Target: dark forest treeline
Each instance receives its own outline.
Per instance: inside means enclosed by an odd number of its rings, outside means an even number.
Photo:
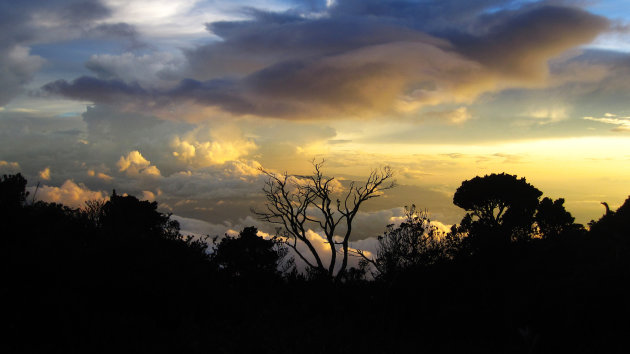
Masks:
[[[630,279],[630,198],[619,208],[590,223],[588,230],[577,224],[563,206],[563,200],[540,199],[542,193],[524,181],[503,173],[465,181],[456,193],[454,202],[469,213],[448,235],[437,235],[423,215],[410,208],[405,223],[389,227],[382,237],[377,258],[365,257],[362,269],[351,269],[336,281],[317,272],[297,274],[282,242],[256,237],[256,228],[245,228],[239,235],[209,244],[179,234],[179,224],[157,210],[157,204],[114,193],[107,202],[89,202],[84,209],[72,209],[55,203],[28,202],[25,179],[19,174],[0,179],[0,228],[2,247],[2,320],[8,339],[1,345],[4,353],[90,352],[187,353],[556,353],[625,353],[629,351]],[[372,272],[375,280],[365,280],[366,272]]]

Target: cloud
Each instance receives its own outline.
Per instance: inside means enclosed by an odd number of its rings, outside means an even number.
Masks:
[[[261,195],[260,189],[264,180],[257,168],[261,165],[256,162],[251,162],[247,163],[238,161],[228,161],[222,165],[205,167],[192,170],[176,172],[164,178],[162,184],[162,189],[165,195],[179,199],[193,196],[197,199],[212,199],[216,200],[224,198],[252,198]]]
[[[568,112],[568,108],[564,106],[554,106],[556,107],[541,108],[535,109],[528,112],[523,115],[526,116],[541,120],[541,124],[548,123],[554,123],[560,121],[565,120],[569,117]]]
[[[49,202],[60,203],[71,207],[78,208],[84,205],[85,201],[97,199],[98,200],[105,200],[107,197],[107,193],[103,191],[93,191],[87,188],[84,184],[80,183],[78,184],[71,180],[67,180],[59,187],[44,185],[39,187],[35,196],[38,200]],[[29,187],[31,194],[35,193],[35,187]]]
[[[0,105],[6,104],[23,91],[25,85],[32,81],[38,71],[48,62],[40,56],[30,54],[31,46],[46,43],[57,43],[82,38],[101,39],[105,40],[118,39],[138,43],[137,36],[133,27],[125,23],[102,23],[111,14],[108,8],[103,5],[100,0],[83,0],[79,1],[65,0],[51,0],[47,1],[35,0],[33,1],[13,2],[9,5],[3,6],[0,16]]]
[[[223,164],[228,161],[236,161],[249,154],[257,148],[256,144],[251,140],[244,138],[239,130],[231,127],[223,127],[216,129],[211,129],[208,134],[206,129],[197,129],[188,133],[184,137],[175,136],[171,143],[171,147],[174,149],[173,156],[193,167],[205,167],[219,164]],[[202,141],[198,140],[200,135],[211,135],[212,140]]]
[[[11,162],[2,160],[0,160],[0,171],[2,171],[2,173],[15,173],[20,171],[20,167],[19,163],[15,162]]]
[[[462,124],[469,120],[472,116],[466,107],[462,106],[452,110],[434,111],[424,112],[420,114],[421,119],[426,120],[434,120],[447,123],[447,124],[456,125]]]
[[[146,191],[142,191],[142,194],[140,198],[142,200],[155,201],[156,194],[151,191],[144,190]]]
[[[158,168],[150,164],[150,161],[144,158],[140,152],[136,150],[130,152],[125,156],[121,156],[117,164],[120,172],[125,172],[129,176],[133,177],[144,176],[158,177],[161,176]]]
[[[45,169],[39,172],[38,176],[42,179],[47,181],[50,180],[51,176],[50,171],[50,169],[51,168],[47,167]]]
[[[240,223],[235,225],[228,223],[211,223],[203,220],[176,215],[172,215],[172,219],[178,221],[180,225],[180,232],[184,235],[190,235],[200,237],[208,236],[213,237],[217,236],[221,237],[226,234],[235,235],[246,227],[255,225],[251,223]],[[264,234],[269,234],[259,231],[259,235]]]
[[[599,34],[604,32],[609,27],[609,22],[604,18],[575,7],[543,6],[534,8],[528,11],[505,11],[492,15],[488,15],[486,21],[492,25],[480,36],[466,36],[455,39],[456,45],[467,57],[475,59],[493,71],[503,75],[505,79],[524,80],[529,81],[533,78],[543,79],[548,72],[547,61],[565,51],[578,45],[590,42]]]
[[[619,132],[630,132],[630,117],[621,117],[611,113],[607,113],[602,117],[584,117],[585,120],[589,120],[612,125],[616,125],[616,127],[612,129],[612,131]]]
[[[15,45],[3,48],[0,42],[0,106],[5,104],[20,93],[24,85],[31,81],[34,75],[44,64],[45,60],[39,56],[30,54],[30,48],[19,45]]]
[[[97,172],[94,170],[91,169],[87,171],[87,175],[91,177],[95,177],[104,181],[106,181],[108,182],[113,180],[113,177],[106,174],[102,172]]]
[[[158,52],[149,54],[137,55],[131,52],[127,52],[119,55],[103,54],[93,54],[85,64],[85,67],[94,73],[98,78],[106,80],[113,79],[121,80],[127,83],[139,82],[143,87],[167,87],[176,85],[180,76],[179,72],[183,70],[184,60],[181,56],[174,53],[166,52]]]
[[[481,94],[516,87],[543,87],[548,84],[549,60],[572,48],[589,42],[608,28],[608,20],[575,7],[565,6],[544,6],[545,2],[491,12],[485,10],[505,7],[506,1],[485,1],[474,4],[429,1],[365,2],[345,0],[336,2],[326,9],[317,6],[317,17],[306,7],[280,12],[249,10],[250,20],[216,22],[208,24],[208,29],[223,40],[183,51],[187,62],[186,69],[174,75],[185,75],[175,87],[157,88],[140,80],[124,81],[117,75],[101,75],[107,66],[90,64],[102,77],[82,77],[70,82],[62,80],[44,85],[45,91],[71,98],[96,102],[121,102],[139,109],[163,109],[192,104],[215,107],[235,115],[309,119],[313,118],[358,117],[416,112],[423,107],[441,104],[471,103]],[[451,115],[451,124],[467,119],[466,113],[460,110],[459,115]],[[463,22],[453,25],[455,19]]]

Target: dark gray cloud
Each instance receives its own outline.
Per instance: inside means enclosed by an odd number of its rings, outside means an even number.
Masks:
[[[214,106],[237,115],[253,115],[284,118],[327,118],[333,115],[354,116],[415,112],[419,107],[444,103],[469,103],[481,94],[511,87],[542,86],[548,76],[548,61],[567,50],[588,42],[607,29],[609,24],[606,19],[572,6],[551,6],[548,0],[520,6],[519,2],[493,0],[469,2],[453,1],[367,1],[339,0],[329,9],[309,3],[301,8],[317,9],[318,13],[301,13],[300,7],[281,13],[247,9],[250,20],[210,23],[207,29],[223,40],[184,51],[188,67],[179,73],[182,79],[177,86],[157,89],[118,78],[100,79],[82,77],[72,82],[60,81],[46,85],[45,91],[72,98],[100,102],[118,101],[146,108],[193,102],[205,106]]]
[[[37,44],[64,41],[80,38],[103,39],[113,39],[122,40],[128,43],[128,47],[138,47],[142,45],[137,32],[133,26],[123,23],[107,24],[97,23],[111,16],[111,11],[99,0],[53,0],[13,1],[1,0],[0,5],[0,106],[4,105],[21,93],[24,86],[32,80],[34,76],[45,63],[45,59],[41,57],[30,53],[30,47]]]
[[[110,10],[98,1],[73,1],[64,6],[61,7],[60,14],[71,23],[83,22],[87,22],[104,18],[111,14]],[[47,3],[51,3],[48,0]]]
[[[129,84],[117,79],[105,80],[87,76],[83,76],[70,82],[64,80],[60,80],[47,84],[43,87],[44,91],[59,94],[76,99],[104,103],[113,103],[118,101],[123,102],[128,101],[128,98],[133,98],[139,100],[147,99],[151,96],[149,92],[136,83]]]
[[[101,24],[90,28],[85,31],[84,36],[89,38],[120,39],[124,40],[128,42],[128,49],[138,49],[146,46],[147,44],[140,40],[140,36],[135,26],[122,22],[117,23],[107,24]]]
[[[509,77],[522,78],[545,74],[547,70],[547,60],[558,54],[564,49],[568,49],[583,43],[588,43],[607,28],[609,23],[605,18],[595,16],[581,9],[568,7],[547,6],[535,8],[530,11],[522,13],[516,12],[507,17],[496,15],[499,19],[494,21],[494,26],[490,27],[483,36],[464,35],[453,38],[454,45],[466,56],[471,58]]]

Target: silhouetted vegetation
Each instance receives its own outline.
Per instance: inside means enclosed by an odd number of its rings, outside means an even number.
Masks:
[[[363,256],[362,269],[348,268],[339,276],[319,272],[316,264],[306,273],[297,272],[284,237],[259,237],[257,228],[247,227],[235,236],[225,235],[209,245],[206,239],[181,235],[178,223],[158,210],[158,204],[113,192],[107,201],[90,201],[81,210],[28,198],[26,181],[20,174],[1,177],[0,184],[0,226],[2,233],[2,317],[7,339],[2,346],[6,353],[96,353],[100,352],[179,353],[418,353],[464,352],[469,353],[622,353],[628,352],[630,257],[630,197],[616,210],[609,210],[585,230],[564,207],[564,199],[550,200],[523,179],[505,174],[476,177],[461,184],[453,201],[469,213],[447,233],[437,230],[426,214],[413,207],[406,209],[405,220],[399,225],[390,225],[379,238],[379,250],[373,255],[358,251]],[[324,208],[324,215],[332,215],[331,178],[324,178],[317,168],[309,190],[301,190],[308,206]],[[282,197],[289,176],[270,176],[271,195]],[[352,215],[341,200],[335,209],[343,219]],[[387,174],[370,177],[377,182],[386,180]],[[349,192],[365,195],[361,188]]]
[[[262,170],[269,178],[263,189],[267,202],[265,211],[254,211],[262,220],[279,225],[283,237],[287,246],[293,249],[297,256],[308,266],[311,273],[319,273],[319,276],[339,280],[344,277],[348,264],[348,258],[350,254],[349,245],[353,222],[362,204],[367,200],[378,197],[383,190],[393,188],[395,184],[392,180],[393,174],[389,167],[372,171],[363,184],[351,183],[345,192],[335,188],[335,178],[325,176],[322,170],[324,162],[313,162],[314,170],[312,175],[299,178],[286,173],[279,175]],[[330,261],[326,265],[322,256],[309,239],[308,232],[311,227],[319,227],[324,234],[329,248]],[[308,251],[303,251],[298,248],[298,243],[304,244]],[[338,253],[341,257],[341,262],[337,261]]]
[[[452,258],[458,248],[461,241],[457,233],[445,233],[439,230],[436,226],[432,225],[427,212],[417,211],[415,204],[409,208],[405,206],[404,221],[397,227],[389,224],[384,234],[378,237],[378,247],[375,257],[371,258],[361,250],[356,251],[363,259],[364,264],[372,264],[375,271],[373,275],[378,279],[390,281],[402,273],[422,267],[427,267]]]
[[[216,245],[211,256],[211,260],[217,271],[223,273],[232,278],[243,278],[257,281],[261,280],[266,281],[281,277],[283,273],[292,271],[295,263],[288,253],[288,249],[285,244],[277,238],[266,240],[256,234],[258,230],[254,227],[247,227],[239,233],[238,237],[232,237],[227,235],[219,242]]]

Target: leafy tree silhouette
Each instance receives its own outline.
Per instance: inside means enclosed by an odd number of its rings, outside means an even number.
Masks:
[[[525,178],[518,179],[517,176],[502,173],[487,175],[464,181],[454,194],[453,203],[458,206],[468,211],[461,224],[460,231],[471,233],[473,236],[484,233],[502,234],[506,241],[526,238],[531,235],[533,221],[541,191],[526,182]]]
[[[98,221],[105,232],[113,236],[143,238],[152,237],[156,237],[174,240],[180,238],[179,229],[179,224],[176,220],[171,220],[169,215],[164,214],[157,211],[158,206],[157,202],[142,201],[133,196],[123,196],[117,195],[115,189],[109,200],[99,208],[101,212],[93,210],[96,206],[88,204],[86,211],[93,217],[94,214],[98,215]]]
[[[215,245],[211,258],[212,263],[222,272],[230,277],[251,278],[269,277],[272,276],[276,277],[281,275],[280,270],[288,270],[294,261],[288,255],[288,250],[285,243],[276,238],[267,240],[257,235],[258,230],[254,227],[246,227],[239,233],[238,237],[233,237],[226,235],[220,242]]]
[[[582,225],[573,223],[575,219],[564,207],[564,199],[560,198],[555,201],[545,196],[540,202],[536,210],[535,220],[540,236],[544,238],[550,238],[557,237],[564,234],[583,232],[584,230]]]

